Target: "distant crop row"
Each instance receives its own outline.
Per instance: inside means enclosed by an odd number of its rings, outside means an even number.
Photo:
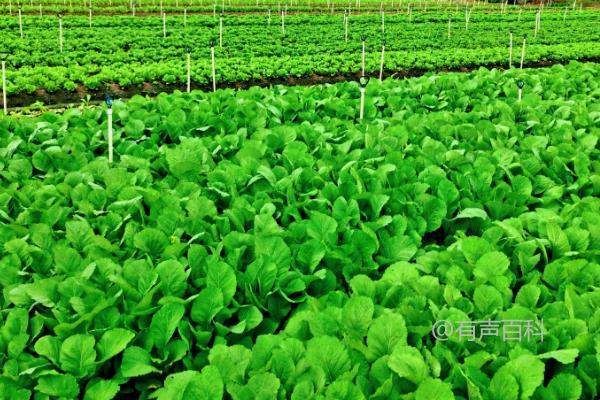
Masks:
[[[0,30],[5,33],[0,44],[7,61],[9,94],[31,93],[40,88],[50,92],[61,90],[73,90],[79,86],[94,90],[111,83],[127,87],[148,83],[181,84],[185,82],[185,52],[188,47],[191,51],[193,84],[208,84],[211,76],[209,40],[215,40],[217,81],[224,83],[295,76],[355,74],[361,70],[361,35],[366,39],[366,72],[379,71],[383,37],[386,45],[385,68],[389,73],[418,69],[487,65],[509,65],[509,31],[514,34],[513,62],[518,65],[524,35],[528,35],[524,63],[600,57],[600,32],[595,28],[600,22],[600,12],[589,11],[570,13],[564,22],[565,14],[547,11],[543,14],[540,32],[534,37],[534,12],[504,14],[472,13],[467,31],[463,12],[420,14],[386,14],[384,34],[380,15],[349,15],[347,41],[343,14],[286,16],[285,28],[281,28],[281,15],[223,16],[222,48],[219,44],[219,17],[204,16],[168,16],[164,32],[161,17],[95,17],[90,28],[88,19],[83,17],[64,17],[63,52],[59,51],[58,22],[56,17],[26,17],[24,24],[24,37],[20,38],[17,18],[0,18]]]

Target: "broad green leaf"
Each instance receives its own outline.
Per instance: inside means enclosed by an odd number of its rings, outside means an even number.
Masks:
[[[71,373],[77,377],[84,377],[93,373],[95,369],[96,352],[94,348],[95,344],[95,340],[93,336],[89,335],[73,335],[64,340],[61,346],[60,355],[59,359],[61,368],[63,371]]]
[[[115,328],[105,332],[100,339],[97,345],[97,349],[100,357],[100,362],[103,362],[118,354],[124,350],[129,342],[135,337],[135,333],[126,329],[119,328]]]
[[[60,374],[56,375],[44,375],[39,378],[37,386],[35,386],[35,390],[43,394],[60,398],[73,399],[77,398],[80,389],[74,376],[67,374],[65,375]]]
[[[177,303],[167,303],[161,307],[161,309],[156,312],[152,318],[149,330],[149,336],[153,341],[154,345],[159,349],[164,349],[166,345],[174,333],[185,311],[185,307],[181,304]]]
[[[158,372],[158,369],[152,366],[150,354],[142,348],[135,346],[126,348],[122,356],[121,373],[123,376],[128,378],[141,376],[149,374],[153,372]]]
[[[415,400],[429,400],[433,399],[440,400],[454,400],[454,395],[450,384],[444,382],[439,379],[430,378],[426,378],[423,382],[420,383],[415,393]]]
[[[392,371],[396,372],[399,376],[408,380],[418,385],[426,379],[429,375],[429,370],[422,355],[416,348],[399,343],[398,343],[389,358],[388,365]]]
[[[95,379],[89,383],[85,392],[84,400],[110,400],[114,398],[119,391],[119,384],[116,382],[111,380]]]
[[[375,319],[369,329],[367,337],[367,342],[369,354],[372,359],[377,359],[386,355],[391,355],[397,344],[403,345],[407,345],[407,330],[404,318],[399,314],[387,313]]]
[[[224,308],[223,299],[223,295],[221,290],[215,287],[207,287],[201,291],[197,298],[193,302],[191,310],[191,317],[193,321],[197,322],[208,323]]]
[[[207,288],[216,288],[221,290],[223,297],[223,302],[226,306],[231,301],[236,291],[237,281],[235,273],[229,265],[223,262],[213,262],[208,264],[206,282]]]
[[[307,344],[306,357],[307,365],[323,368],[327,377],[328,382],[333,382],[342,374],[351,369],[351,362],[346,348],[337,338],[326,336],[322,336],[311,339]]]

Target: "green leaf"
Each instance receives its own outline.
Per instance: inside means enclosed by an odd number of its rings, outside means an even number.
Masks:
[[[454,400],[455,398],[450,384],[444,382],[439,379],[430,378],[426,378],[423,382],[420,383],[415,393],[415,400]]]
[[[93,336],[89,335],[82,335],[81,334],[71,336],[62,343],[60,353],[60,365],[62,370],[71,373],[77,377],[83,377],[92,374],[95,370],[95,366],[96,352],[94,348],[95,344],[95,340]]]
[[[425,203],[424,208],[423,216],[427,222],[427,227],[426,232],[432,232],[440,228],[443,221],[447,213],[446,204],[441,200],[437,198],[433,198]]]
[[[342,323],[346,333],[351,336],[360,339],[366,335],[374,313],[374,306],[373,302],[370,298],[362,296],[353,296],[344,306],[342,312]]]
[[[519,392],[519,385],[516,379],[507,369],[503,370],[500,370],[494,374],[486,393],[489,400],[517,400]]]
[[[214,287],[207,287],[201,291],[197,298],[193,301],[191,312],[191,319],[195,322],[208,323],[224,308],[222,291],[218,288]]]
[[[40,377],[35,390],[43,394],[60,398],[75,399],[79,394],[79,389],[75,377],[69,374],[64,375],[60,374],[56,375],[45,375]]]
[[[161,308],[152,318],[149,330],[149,336],[153,341],[154,345],[159,349],[164,349],[166,345],[174,333],[179,323],[185,312],[185,307],[179,303],[167,303],[161,307]]]
[[[509,373],[516,379],[520,387],[521,399],[528,399],[542,383],[544,378],[544,372],[545,366],[543,362],[531,355],[522,355],[515,359],[510,361],[502,367],[498,372],[506,370]]]
[[[35,351],[39,354],[46,357],[56,365],[60,364],[59,363],[60,350],[61,344],[59,339],[53,336],[42,336],[36,343],[34,347]]]
[[[579,353],[579,349],[562,349],[548,352],[538,355],[538,358],[543,360],[546,359],[553,358],[563,364],[569,364],[574,362],[577,357]]]
[[[235,273],[229,265],[223,262],[213,262],[208,265],[207,271],[206,284],[208,288],[216,288],[221,290],[223,297],[223,302],[226,306],[231,301],[236,291],[237,281]]]
[[[488,216],[485,210],[477,208],[465,208],[453,219],[481,218],[479,219],[487,220]]]
[[[429,370],[425,361],[422,355],[416,348],[399,343],[398,343],[389,358],[388,365],[392,371],[396,372],[399,376],[408,380],[418,385],[426,379],[429,375]]]
[[[165,296],[169,296],[182,297],[184,294],[187,287],[187,276],[183,266],[177,260],[169,260],[162,262],[156,266],[155,270],[159,277],[162,291]]]
[[[134,241],[135,247],[139,249],[153,257],[159,257],[168,245],[168,240],[165,234],[161,231],[157,229],[153,228],[146,228],[134,236]]]
[[[561,256],[565,253],[571,250],[568,238],[564,232],[559,226],[559,225],[553,222],[548,222],[546,225],[546,231],[548,239],[552,245],[553,252],[555,259]]]
[[[105,332],[102,336],[98,343],[97,348],[100,358],[100,362],[104,362],[123,351],[131,340],[135,337],[135,333],[126,329],[119,328],[115,328]]]
[[[328,336],[321,336],[312,339],[307,343],[306,356],[306,361],[310,366],[321,367],[325,372],[328,382],[333,382],[342,374],[350,370],[351,366],[351,362],[347,351],[344,345],[336,338]]]
[[[551,395],[553,400],[576,400],[581,398],[582,392],[582,385],[578,378],[571,374],[567,373],[559,373],[558,375],[554,376],[548,385],[548,391]]]
[[[136,377],[146,375],[158,371],[151,363],[151,357],[149,353],[141,347],[133,346],[125,349],[122,360],[121,369],[121,374],[127,378]]]
[[[508,269],[510,262],[506,255],[503,253],[495,251],[493,252],[487,253],[480,257],[476,264],[473,272],[475,277],[485,282],[492,281],[494,277],[503,275]]]
[[[114,398],[119,391],[119,385],[116,381],[100,379],[95,379],[88,384],[87,388],[85,393],[84,400],[110,400]]]
[[[399,314],[386,313],[374,320],[368,332],[367,339],[368,350],[371,359],[377,359],[386,355],[391,355],[397,344],[403,345],[407,345],[407,330],[404,318]]]

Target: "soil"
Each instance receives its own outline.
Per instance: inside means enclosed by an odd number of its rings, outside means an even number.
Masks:
[[[105,100],[106,90],[89,89],[79,85],[75,91],[69,91],[63,90],[50,93],[43,89],[39,89],[32,93],[25,93],[8,96],[7,101],[10,110],[15,110],[22,107],[26,107],[37,102],[42,102],[50,108],[60,108],[72,103],[79,103],[89,95],[92,104]],[[265,79],[258,79],[229,83],[217,83],[217,88],[231,88],[241,90],[256,86],[263,87],[278,85],[296,86],[297,85],[304,86],[327,83],[331,84],[345,81],[358,80],[360,72],[349,74],[342,74],[331,76],[313,74],[308,76]],[[115,83],[108,85],[108,89],[114,98],[126,99],[138,95],[144,95],[153,96],[162,92],[186,91],[186,84],[178,84],[152,83],[148,82],[141,85],[122,87]],[[501,69],[507,69],[507,64],[489,64],[485,65],[468,65],[455,68],[442,68],[434,70],[417,69],[405,70],[384,70],[383,78],[396,78],[396,79],[421,76],[429,72],[470,72],[481,67]],[[526,63],[523,68],[537,68],[546,67],[565,62],[557,60],[548,60]],[[191,90],[212,91],[212,83],[198,85],[192,81]],[[600,62],[600,57],[579,59],[580,62]],[[378,71],[369,74],[374,77],[378,76]]]

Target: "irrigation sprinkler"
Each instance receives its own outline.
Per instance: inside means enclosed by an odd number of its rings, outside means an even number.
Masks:
[[[512,66],[513,46],[513,36],[512,32],[509,32],[509,67],[511,70]]]
[[[215,57],[215,43],[214,39],[211,38],[209,43],[211,50],[211,56],[212,72],[213,88],[213,92],[217,91],[216,90],[216,78]]]
[[[524,82],[523,80],[519,80],[517,83],[518,89],[518,102],[521,102],[522,100],[522,90],[524,86]]]
[[[186,49],[186,60],[187,80],[187,93],[190,93],[191,89],[191,50],[188,46]]]
[[[111,163],[113,162],[113,127],[112,116],[113,112],[112,108],[113,102],[109,94],[107,92],[105,100],[107,108],[108,130],[108,162]]]
[[[369,83],[370,77],[362,75],[360,78],[359,82],[360,86],[360,112],[359,116],[360,120],[362,120],[364,116],[364,109],[365,97],[366,87]]]
[[[6,82],[6,61],[2,59],[1,63],[2,81],[2,86],[3,106],[4,114],[6,115],[8,114],[7,109],[7,103]]]
[[[523,67],[524,59],[525,55],[526,43],[526,35],[524,35],[523,40],[522,50],[521,52],[520,69],[524,68]]]
[[[381,80],[383,79],[384,61],[385,48],[386,42],[385,38],[383,38],[382,41],[381,60],[380,64],[380,68],[379,79]]]

